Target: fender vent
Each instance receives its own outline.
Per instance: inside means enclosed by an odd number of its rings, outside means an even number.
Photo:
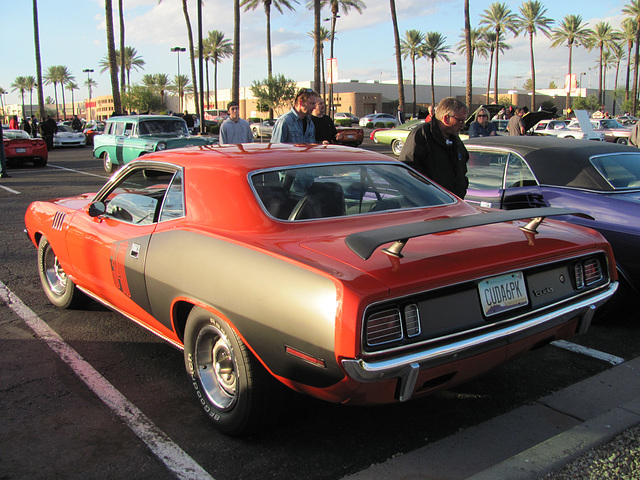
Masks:
[[[52,224],[53,229],[58,230],[62,230],[63,225],[66,214],[62,212],[56,212],[53,219]]]

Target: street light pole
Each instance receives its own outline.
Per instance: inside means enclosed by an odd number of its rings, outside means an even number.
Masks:
[[[333,120],[334,116],[333,93],[333,88],[335,72],[335,67],[337,67],[337,61],[334,62],[334,50],[335,28],[337,18],[340,18],[340,15],[334,14],[329,18],[325,18],[324,21],[331,21],[330,53],[331,71],[330,79],[329,106],[329,114]]]
[[[91,94],[91,84],[90,73],[92,73],[95,71],[92,69],[83,69],[83,73],[87,73],[87,81],[86,83],[88,88],[87,117],[90,117]],[[87,118],[88,121],[91,118]]]
[[[451,98],[452,94],[452,66],[457,64],[455,63],[457,62],[450,62],[449,65],[449,95]]]
[[[182,112],[182,84],[180,76],[180,52],[185,52],[187,48],[177,46],[171,48],[171,52],[177,52],[177,74],[178,84],[179,104],[179,111]]]

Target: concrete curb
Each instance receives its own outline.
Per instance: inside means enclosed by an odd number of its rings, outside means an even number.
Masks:
[[[620,433],[640,423],[640,357],[624,363],[505,414],[409,453],[395,457],[382,464],[377,464],[348,477],[344,480],[385,480],[390,478],[409,480],[491,480],[500,479],[521,480],[535,480],[548,473],[559,469],[583,453],[607,442]]]

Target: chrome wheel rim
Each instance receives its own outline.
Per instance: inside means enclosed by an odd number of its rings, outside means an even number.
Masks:
[[[43,258],[43,269],[49,290],[56,295],[61,296],[66,292],[68,279],[66,274],[60,265],[56,256],[52,249],[48,247],[45,252]]]
[[[395,140],[393,144],[393,150],[396,155],[400,155],[401,152],[404,144],[401,140]]]
[[[237,365],[233,350],[228,339],[224,333],[214,325],[207,325],[200,332],[196,341],[195,350],[196,370],[207,397],[211,403],[221,410],[228,410],[232,408],[237,400]]]
[[[104,167],[107,172],[109,172],[112,170],[113,166],[108,153],[105,153],[104,160]]]

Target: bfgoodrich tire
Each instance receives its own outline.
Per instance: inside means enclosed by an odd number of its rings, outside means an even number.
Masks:
[[[190,377],[198,399],[206,414],[214,423],[217,429],[230,436],[240,436],[255,432],[274,420],[281,404],[276,397],[280,387],[249,350],[235,332],[227,323],[203,308],[196,307],[189,315],[185,330],[184,353],[186,370]]]
[[[67,277],[66,273],[60,265],[56,255],[51,246],[47,238],[43,236],[40,240],[38,250],[38,267],[40,279],[45,293],[51,303],[61,308],[72,308],[80,305],[87,298],[76,287],[72,280]]]

